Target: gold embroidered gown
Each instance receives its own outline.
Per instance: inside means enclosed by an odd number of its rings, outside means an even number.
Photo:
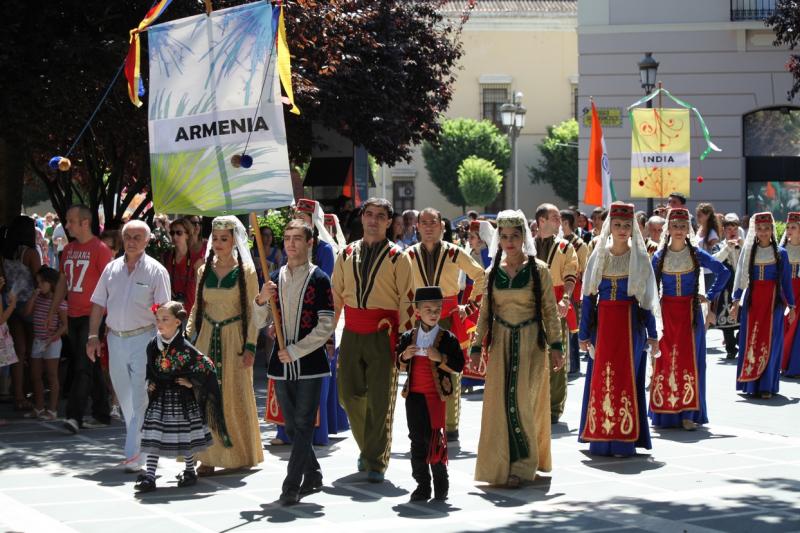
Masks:
[[[230,449],[223,446],[218,435],[214,433],[214,445],[207,450],[197,455],[196,459],[205,465],[231,469],[242,468],[256,465],[263,461],[263,451],[253,385],[253,367],[244,368],[241,353],[243,343],[241,325],[241,309],[238,285],[239,268],[237,267],[219,281],[213,269],[207,276],[203,294],[204,304],[204,316],[199,335],[194,344],[199,351],[212,359],[217,367],[218,376],[221,382],[223,409],[229,435],[233,445]],[[258,331],[253,322],[252,304],[258,293],[257,275],[254,269],[245,266],[245,276],[246,294],[244,299],[250,307],[247,314],[249,323],[247,338],[248,348],[254,352]],[[192,310],[187,326],[187,337],[191,339],[195,337],[197,321],[201,318],[196,316],[197,304]],[[198,270],[197,280],[201,280],[205,265]],[[214,322],[220,326],[216,335]]]
[[[561,330],[551,278],[546,263],[535,261],[541,282],[542,306],[535,304],[532,284],[531,265],[527,263],[512,280],[502,268],[498,269],[490,301],[486,291],[482,300],[477,339],[483,339],[488,332],[488,306],[493,305],[494,317],[483,401],[483,407],[475,476],[475,480],[497,485],[507,483],[509,475],[515,475],[524,480],[534,480],[537,471],[551,471],[551,433],[549,385],[550,369],[549,349],[542,349],[537,342],[539,326],[534,318],[541,313],[547,347],[561,341]]]

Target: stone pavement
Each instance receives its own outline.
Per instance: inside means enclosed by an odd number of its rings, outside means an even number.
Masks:
[[[576,439],[583,377],[571,380],[565,420],[553,428],[554,471],[518,492],[478,485],[472,482],[482,403],[480,393],[466,396],[463,402],[461,442],[450,449],[451,499],[445,504],[408,504],[408,498],[414,487],[410,472],[403,400],[397,402],[392,459],[385,484],[371,485],[355,471],[357,451],[353,438],[336,438],[330,447],[318,449],[325,479],[324,490],[303,500],[300,505],[286,509],[277,503],[289,448],[266,446],[266,461],[255,470],[203,478],[196,487],[177,489],[174,478],[182,466],[167,460],[161,460],[157,492],[135,497],[133,489],[134,477],[119,470],[124,428],[118,423],[107,429],[84,430],[77,436],[63,434],[58,423],[29,422],[17,417],[0,434],[0,531],[51,532],[244,532],[290,528],[294,531],[407,531],[412,527],[434,531],[604,531],[697,532],[800,531],[800,382],[783,380],[780,395],[770,400],[747,400],[734,392],[735,365],[724,359],[719,332],[711,331],[708,361],[708,400],[711,424],[696,432],[672,430],[653,433],[653,449],[630,459],[592,458]],[[273,427],[262,426],[264,442],[274,435]],[[263,411],[264,386],[256,392]]]

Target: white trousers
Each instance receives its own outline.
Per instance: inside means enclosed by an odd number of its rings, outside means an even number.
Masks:
[[[109,353],[109,372],[115,392],[125,419],[126,429],[125,454],[127,460],[134,459],[140,452],[141,430],[144,416],[148,403],[146,380],[146,366],[147,362],[146,347],[155,334],[155,329],[139,335],[123,338],[109,333],[107,338]]]

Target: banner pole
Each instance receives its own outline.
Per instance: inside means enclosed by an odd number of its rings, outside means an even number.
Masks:
[[[253,233],[256,246],[258,251],[259,259],[265,283],[269,281],[267,262],[263,243],[258,222],[258,218],[257,213],[253,212],[250,215],[250,223]],[[285,349],[285,341],[281,325],[281,315],[273,296],[269,301],[275,327],[275,332],[280,351]]]

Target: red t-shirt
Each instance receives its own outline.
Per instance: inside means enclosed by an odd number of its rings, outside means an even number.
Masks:
[[[92,305],[90,299],[105,267],[113,258],[113,253],[99,238],[94,237],[85,244],[81,244],[77,241],[73,241],[67,244],[62,253],[60,267],[66,278],[67,290],[68,316],[73,317],[90,316]]]

